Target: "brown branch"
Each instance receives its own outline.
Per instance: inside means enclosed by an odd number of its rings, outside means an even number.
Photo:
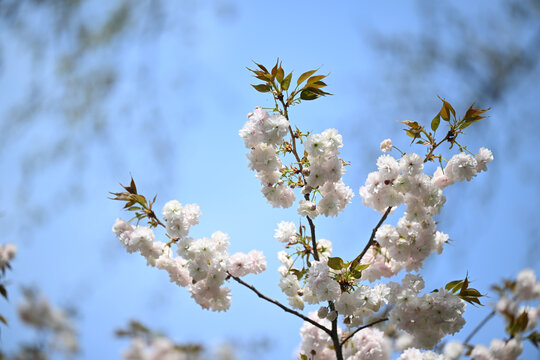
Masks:
[[[236,281],[241,284],[248,288],[257,294],[257,296],[269,302],[274,304],[279,307],[285,311],[294,315],[300,318],[318,328],[322,330],[329,335],[331,335],[331,330],[313,320],[294,310],[289,308],[275,300],[272,299],[266,296],[259,291],[253,286],[245,282],[238,277],[236,277],[228,273],[229,276]]]
[[[166,229],[166,225],[163,224],[155,214],[153,210],[149,209],[148,216],[152,219],[159,225]]]
[[[307,183],[304,175],[302,172],[303,168],[301,159],[298,154],[296,146],[296,137],[293,132],[292,128],[289,123],[289,132],[291,136],[292,148],[292,152],[295,157],[297,161],[299,166],[299,170],[304,180],[304,184]],[[308,215],[306,217],[310,226],[311,235],[313,251],[313,256],[316,261],[319,261],[319,257],[317,248],[315,232],[315,226],[312,220]],[[283,114],[285,118],[289,121],[287,105],[284,101],[282,96],[278,97],[278,99],[281,103],[283,107]],[[309,201],[309,194],[305,194],[305,200]]]
[[[436,148],[442,144],[443,142],[447,140],[452,136],[453,132],[451,131],[449,131],[445,137],[438,143],[434,145],[426,156],[423,162],[426,163],[431,157],[431,156]]]
[[[469,335],[465,340],[464,343],[464,345],[468,344],[469,342],[476,333],[496,314],[496,311],[494,310],[486,316]]]
[[[368,242],[363,250],[353,261],[353,263],[358,264],[359,264],[361,260],[370,247],[373,245],[376,232],[386,219],[390,212],[392,208],[391,206],[387,208],[387,209],[375,227],[373,228],[371,236]]]
[[[316,239],[315,230],[315,226],[312,220],[309,216],[306,216],[307,219],[310,226],[311,237],[313,250],[313,256],[316,261],[319,261],[320,259],[318,253]]]
[[[339,340],[338,327],[338,315],[336,311],[336,317],[332,320],[332,330],[330,335],[334,346],[334,348],[336,355],[336,359],[339,360],[343,360],[343,352],[342,345]],[[331,311],[335,311],[335,307],[333,302],[329,301],[329,307]]]
[[[359,331],[368,327],[370,327],[384,321],[386,321],[389,319],[387,318],[383,318],[358,328],[355,330],[344,339],[340,344],[340,346],[342,346]]]

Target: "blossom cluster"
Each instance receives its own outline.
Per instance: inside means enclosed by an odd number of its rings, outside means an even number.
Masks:
[[[6,267],[11,261],[15,256],[17,252],[17,248],[15,244],[11,243],[5,243],[7,244],[0,245],[0,269],[2,269]]]
[[[494,159],[489,149],[481,148],[475,157],[469,154],[459,153],[452,157],[443,171],[439,166],[432,177],[424,174],[424,160],[418,154],[410,153],[404,155],[398,160],[390,155],[381,155],[377,161],[378,171],[368,175],[365,185],[360,188],[363,203],[382,213],[403,204],[407,207],[404,213],[395,226],[387,224],[380,227],[377,231],[375,240],[380,247],[374,247],[366,255],[363,261],[371,266],[363,272],[363,278],[372,281],[382,277],[389,277],[404,269],[411,271],[421,268],[425,259],[433,252],[441,253],[444,245],[449,239],[448,235],[436,230],[436,224],[433,217],[439,213],[446,200],[442,192],[443,188],[458,181],[469,180],[479,172],[487,170],[486,164]]]
[[[472,360],[516,360],[523,350],[523,335],[517,334],[506,340],[493,339],[488,347],[481,344],[474,346],[455,340],[447,342],[440,353],[432,351],[421,351],[421,349],[431,349],[447,334],[453,334],[459,331],[465,322],[462,316],[466,304],[455,295],[443,289],[437,290],[419,297],[418,295],[424,287],[424,282],[419,275],[406,274],[400,284],[393,282],[377,285],[385,288],[385,299],[394,306],[389,313],[389,321],[399,329],[407,331],[399,333],[394,341],[378,329],[370,327],[359,330],[344,346],[344,360],[362,359],[383,360],[389,359],[391,353],[397,351],[402,352],[397,360],[458,360],[464,355],[470,356]],[[517,319],[525,313],[527,320],[519,332],[523,334],[537,328],[540,306],[519,306],[520,302],[540,299],[540,283],[531,269],[523,269],[514,282],[507,282],[510,295],[501,297],[495,305],[495,311],[506,318],[513,313]],[[302,338],[298,351],[303,354],[309,354],[309,358],[320,360],[336,360],[336,354],[329,349],[332,345],[331,339],[325,332],[305,321],[300,332]],[[317,313],[311,313],[309,318],[328,326],[327,311]],[[347,311],[340,306],[339,312],[346,315]],[[340,327],[339,333],[342,338],[344,333]]]
[[[229,288],[223,286],[228,276],[240,277],[252,273],[256,274],[266,270],[266,262],[262,252],[253,250],[247,254],[243,253],[236,253],[232,255],[228,254],[229,239],[228,235],[220,231],[215,232],[208,238],[195,239],[188,237],[191,226],[198,224],[201,213],[198,205],[194,204],[183,205],[176,200],[171,200],[164,205],[162,212],[167,235],[172,240],[167,243],[155,240],[155,235],[153,229],[147,226],[134,226],[121,219],[117,219],[113,227],[113,231],[118,237],[128,252],[138,252],[146,258],[148,265],[167,271],[171,281],[182,287],[187,287],[193,298],[202,308],[217,311],[227,310],[230,306],[231,296]],[[171,247],[172,243],[176,243],[178,256],[174,256]]]
[[[191,354],[177,348],[177,346],[169,339],[163,336],[159,336],[148,340],[141,337],[137,337],[133,338],[129,348],[124,351],[122,355],[125,360],[184,360],[193,360],[202,359],[196,354]]]
[[[303,194],[310,194],[314,189],[318,189],[322,197],[316,205],[312,202],[308,200],[302,200],[299,202],[298,213],[302,216],[308,216],[313,219],[320,214],[327,216],[336,216],[339,211],[343,211],[354,195],[353,191],[343,183],[342,178],[345,173],[345,167],[342,159],[338,157],[339,153],[339,148],[343,147],[342,137],[336,129],[328,129],[319,134],[314,134],[308,135],[304,145],[310,167],[303,168],[306,175],[306,183],[302,191]]]
[[[273,207],[279,207],[288,208],[294,203],[295,199],[294,193],[281,179],[281,174],[280,170],[283,165],[277,153],[278,147],[283,143],[283,139],[289,130],[289,122],[284,116],[277,114],[270,115],[260,107],[256,107],[254,112],[248,114],[249,120],[239,132],[240,136],[244,139],[245,146],[251,150],[247,156],[249,160],[249,166],[251,170],[255,170],[262,186],[262,193],[268,201]]]
[[[511,340],[507,341],[499,339],[493,339],[490,344],[489,348],[481,344],[475,346],[471,353],[471,357],[475,360],[494,360],[515,359],[523,352],[523,338],[525,338],[527,332],[531,332],[537,327],[540,314],[540,306],[534,306],[530,305],[530,301],[536,301],[540,299],[540,282],[537,281],[536,275],[532,269],[524,269],[519,273],[514,281],[506,281],[505,287],[495,286],[493,288],[499,292],[500,298],[494,306],[495,312],[504,318],[506,324],[511,336]]]
[[[304,146],[307,157],[303,163],[302,174],[305,180],[302,189],[302,195],[309,195],[316,189],[322,197],[316,204],[308,199],[300,200],[297,212],[302,216],[308,216],[313,219],[320,214],[327,216],[336,216],[351,200],[354,194],[350,188],[344,185],[342,178],[345,172],[343,159],[339,158],[339,148],[343,146],[342,137],[336,129],[328,129],[320,134],[307,135]],[[250,169],[257,172],[256,176],[261,182],[263,194],[272,206],[288,208],[294,204],[295,196],[291,188],[284,183],[282,170],[286,168],[277,154],[290,127],[289,121],[282,115],[278,114],[270,115],[258,105],[253,112],[248,114],[249,120],[239,132],[244,141],[246,148],[252,150],[247,154]]]
[[[466,303],[454,294],[443,289],[418,297],[418,295],[425,285],[423,279],[417,275],[408,274],[403,278],[401,286],[393,281],[388,285],[391,289],[388,301],[394,305],[389,314],[389,322],[412,335],[414,339],[413,346],[425,349],[432,349],[446,334],[455,334],[464,326],[465,322],[463,315]]]
[[[52,350],[61,352],[65,354],[69,357],[77,353],[79,349],[77,332],[72,322],[72,319],[68,312],[60,308],[54,306],[43,296],[38,294],[32,290],[26,290],[24,293],[24,299],[18,308],[19,318],[26,324],[51,336],[47,339]]]
[[[276,101],[276,113],[270,114],[257,106],[239,132],[248,150],[249,167],[260,181],[263,195],[273,207],[289,208],[295,204],[295,188],[300,188],[302,199],[298,202],[297,213],[308,220],[310,235],[302,224],[285,221],[278,223],[274,236],[286,249],[278,253],[280,278],[279,287],[287,297],[291,309],[268,297],[237,278],[250,273],[259,273],[267,267],[264,257],[260,251],[228,255],[229,237],[218,231],[209,238],[195,239],[189,237],[190,226],[197,224],[201,212],[196,204],[183,206],[177,201],[169,201],[162,210],[169,243],[155,241],[151,227],[135,226],[118,219],[113,229],[129,252],[140,251],[150,265],[166,270],[174,283],[188,287],[193,297],[203,308],[221,311],[230,307],[230,290],[222,285],[230,277],[254,291],[257,295],[306,320],[300,331],[301,341],[298,351],[301,359],[325,360],[388,359],[393,350],[403,351],[398,360],[428,359],[457,360],[468,349],[474,360],[516,359],[521,341],[494,342],[490,348],[449,341],[442,354],[430,351],[447,335],[457,333],[464,325],[465,302],[479,303],[479,290],[468,288],[468,279],[421,295],[425,283],[420,275],[415,275],[430,254],[442,252],[450,236],[438,230],[434,218],[439,214],[446,200],[443,189],[460,181],[469,180],[486,169],[493,156],[490,150],[481,147],[476,155],[464,152],[465,148],[458,144],[461,152],[452,156],[443,168],[442,157],[433,151],[446,140],[453,146],[462,130],[485,117],[481,115],[488,110],[470,108],[462,119],[456,118],[454,109],[444,99],[442,109],[431,124],[432,134],[415,121],[405,121],[407,134],[428,148],[425,158],[415,153],[405,153],[398,159],[386,153],[377,159],[377,171],[369,174],[359,193],[364,204],[383,214],[364,250],[350,262],[332,256],[333,244],[328,240],[315,238],[314,219],[320,215],[332,217],[344,210],[355,194],[342,180],[347,163],[339,157],[343,139],[335,128],[314,134],[291,130],[287,108],[292,104],[326,95],[320,88],[327,85],[321,80],[326,76],[312,76],[317,70],[305,72],[297,81],[298,87],[304,80],[307,84],[300,90],[285,94],[290,85],[292,73],[285,77],[279,61],[271,72],[261,65],[254,72],[256,78],[265,82],[254,86],[259,92],[272,92]],[[538,308],[517,306],[520,300],[539,297],[540,287],[533,274],[524,272],[511,288],[515,297],[499,301],[498,311],[508,318],[509,326],[519,327],[517,333],[533,329],[537,324]],[[443,140],[435,141],[435,132],[442,118],[451,128]],[[387,320],[397,340],[393,340],[372,325]],[[405,207],[402,217],[393,225],[383,223],[403,203]],[[368,285],[378,279],[392,277],[403,270],[407,273],[401,281]],[[431,176],[425,173],[424,162],[440,159],[441,164]],[[306,303],[320,308],[306,317],[293,309],[304,310]],[[395,147],[389,138],[380,144],[381,152],[388,153]],[[293,162],[284,165],[279,154],[294,156]],[[170,248],[173,244],[177,245],[176,258]],[[162,224],[153,218],[151,225]],[[285,140],[288,133],[291,142]]]

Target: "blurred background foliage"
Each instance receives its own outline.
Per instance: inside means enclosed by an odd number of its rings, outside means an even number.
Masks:
[[[540,126],[536,105],[540,94],[540,0],[430,2],[318,5],[308,1],[255,4],[230,0],[180,1],[0,0],[0,171],[5,179],[0,189],[0,220],[3,241],[14,241],[21,248],[12,273],[13,286],[37,282],[54,300],[77,304],[80,312],[82,358],[113,357],[119,353],[112,331],[133,316],[167,330],[178,341],[217,341],[227,334],[247,333],[258,338],[272,337],[268,358],[289,356],[298,340],[299,324],[260,305],[250,295],[233,288],[233,301],[240,305],[228,315],[184,311],[196,307],[188,296],[145,268],[143,263],[127,257],[108,231],[120,209],[106,200],[107,193],[133,173],[139,185],[163,201],[175,197],[184,202],[199,202],[212,231],[220,228],[242,239],[237,250],[245,251],[255,247],[266,251],[270,272],[276,270],[275,244],[268,245],[275,223],[285,218],[269,209],[258,192],[258,185],[242,161],[244,151],[236,133],[254,105],[271,106],[272,101],[251,89],[248,70],[252,60],[269,65],[279,56],[295,74],[321,65],[323,72],[330,73],[328,90],[336,96],[295,108],[291,117],[307,130],[320,131],[333,126],[345,135],[344,158],[353,162],[354,170],[347,170],[350,185],[356,192],[369,171],[374,171],[379,142],[389,136],[406,151],[412,150],[397,121],[408,119],[428,124],[441,107],[437,95],[452,103],[460,115],[474,100],[479,108],[491,107],[490,118],[467,131],[467,143],[473,151],[483,145],[492,148],[496,162],[479,182],[444,191],[450,202],[440,217],[441,228],[457,241],[445,255],[451,260],[429,263],[436,276],[462,277],[468,268],[477,288],[496,282],[503,273],[513,277],[523,265],[538,268],[540,227],[533,202],[540,198],[537,140]],[[359,221],[360,197],[333,226],[321,219],[321,230],[334,235],[336,252],[364,245],[346,229],[362,229],[360,238],[374,226],[377,216],[366,210]],[[24,328],[14,325],[5,331],[6,339],[14,344],[24,338]],[[233,332],[229,321],[247,321],[243,312],[255,311],[260,318]],[[276,276],[261,286],[278,295]],[[253,217],[238,221],[237,212],[250,208]],[[490,255],[477,259],[489,240],[493,243]],[[239,201],[237,192],[252,192]],[[188,330],[177,327],[190,320]],[[103,344],[101,350],[92,348],[95,343]],[[271,332],[278,322],[282,330]]]

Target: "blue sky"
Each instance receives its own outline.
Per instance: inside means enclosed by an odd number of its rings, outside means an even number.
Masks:
[[[107,200],[108,191],[116,191],[133,176],[141,193],[158,196],[157,209],[170,199],[199,204],[203,214],[192,236],[207,236],[218,229],[231,235],[230,251],[263,250],[269,263],[265,273],[245,278],[271,297],[286,301],[279,289],[276,252],[282,249],[272,236],[277,223],[283,220],[300,221],[295,210],[272,209],[261,195],[258,181],[247,167],[246,151],[238,133],[255,105],[272,106],[270,98],[251,89],[252,79],[246,68],[253,60],[270,66],[279,56],[285,69],[298,74],[317,67],[328,74],[328,89],[334,96],[300,104],[290,112],[291,122],[303,130],[317,132],[336,127],[344,137],[343,158],[352,162],[343,181],[357,193],[352,203],[340,217],[316,220],[318,236],[333,241],[335,254],[350,259],[363,247],[380,215],[362,205],[358,190],[370,171],[374,171],[380,141],[390,136],[402,150],[412,151],[398,121],[407,119],[427,122],[441,108],[437,94],[452,102],[460,115],[475,99],[461,99],[462,87],[449,71],[442,70],[436,79],[419,77],[408,94],[398,93],[400,78],[393,78],[397,60],[381,56],[372,45],[375,32],[394,37],[421,32],[418,8],[412,3],[399,1],[322,4],[311,2],[194,2],[169,7],[162,35],[137,38],[143,30],[98,51],[78,66],[91,69],[95,60],[118,71],[116,87],[100,105],[105,119],[101,130],[94,133],[90,124],[103,115],[96,111],[84,114],[82,123],[70,124],[56,110],[66,105],[56,79],[55,56],[70,46],[63,36],[44,45],[44,55],[37,62],[17,38],[0,35],[4,48],[0,86],[0,124],[16,128],[3,144],[0,165],[3,178],[0,225],[6,230],[2,240],[16,243],[20,250],[9,277],[11,301],[0,305],[1,312],[9,315],[12,325],[2,333],[2,346],[12,350],[18,342],[33,338],[15,319],[13,309],[20,298],[19,285],[35,284],[56,304],[72,304],[77,310],[83,359],[116,359],[127,343],[113,338],[113,331],[134,317],[180,341],[199,341],[211,345],[227,339],[238,340],[268,338],[272,345],[264,359],[290,359],[299,341],[301,321],[262,301],[246,289],[231,283],[233,307],[226,313],[203,312],[184,289],[169,283],[167,273],[146,267],[144,258],[126,253],[110,230],[116,217],[128,218],[118,203]],[[538,181],[526,176],[535,158],[534,135],[531,131],[538,122],[538,113],[531,113],[518,140],[532,147],[513,155],[506,139],[512,135],[504,123],[517,106],[525,112],[538,94],[538,86],[525,83],[490,110],[491,117],[464,137],[474,153],[481,145],[492,149],[496,160],[472,182],[458,184],[444,191],[448,201],[439,219],[439,229],[455,240],[439,257],[431,258],[425,266],[426,289],[432,290],[468,273],[474,287],[485,293],[499,278],[515,276],[522,267],[532,267],[540,273],[534,246],[538,238],[536,207]],[[45,105],[36,121],[27,123],[11,118],[12,104],[20,103],[36,80],[46,94],[59,95]],[[463,339],[489,310],[468,306],[467,327],[456,337]],[[502,335],[502,325],[495,320],[474,339],[487,345],[491,338]],[[63,134],[76,144],[59,147],[61,161],[48,161],[46,154]],[[79,15],[102,19],[104,12],[96,2],[88,4]],[[426,106],[419,110],[403,105],[421,98]],[[34,160],[32,171],[23,171],[29,153]],[[489,2],[481,2],[469,11],[479,12]],[[490,35],[485,27],[474,35],[481,38]],[[38,28],[43,20],[38,16],[29,22]],[[457,40],[448,35],[448,46],[458,46]],[[528,344],[525,359],[536,353]]]

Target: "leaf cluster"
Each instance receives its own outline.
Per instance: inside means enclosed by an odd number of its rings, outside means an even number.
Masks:
[[[130,221],[137,219],[137,223],[146,218],[148,219],[148,223],[150,227],[156,227],[162,223],[159,220],[152,209],[152,207],[156,200],[157,195],[150,201],[145,198],[145,196],[138,194],[134,180],[132,178],[129,186],[120,185],[127,191],[115,193],[113,192],[110,193],[116,197],[109,198],[113,200],[125,201],[124,210],[135,212],[135,216]]]
[[[433,161],[437,158],[442,163],[442,155],[434,155],[434,150],[445,141],[450,142],[450,149],[455,145],[459,146],[460,151],[467,151],[466,146],[463,146],[457,142],[458,135],[463,134],[463,130],[472,124],[486,118],[484,115],[489,109],[473,108],[474,104],[471,105],[462,118],[457,118],[455,110],[451,104],[445,100],[439,97],[442,102],[442,106],[440,110],[431,121],[430,126],[432,132],[428,130],[417,122],[409,120],[402,121],[400,122],[407,126],[404,130],[408,136],[412,138],[412,143],[416,141],[416,143],[427,147],[426,161]],[[436,138],[436,132],[442,121],[446,123],[448,130],[445,137],[439,141]]]
[[[253,62],[258,67],[254,69],[246,68],[251,71],[256,79],[263,81],[263,83],[251,85],[257,90],[262,93],[272,93],[276,102],[276,110],[278,110],[277,101],[282,102],[286,108],[303,100],[309,101],[331,94],[321,89],[328,85],[322,80],[328,75],[315,75],[318,69],[312,70],[305,72],[298,77],[295,88],[289,93],[290,88],[293,75],[293,72],[290,72],[286,75],[279,58],[273,68],[269,71],[264,65]]]
[[[0,282],[0,295],[5,298],[6,301],[9,301],[7,289],[4,282]],[[0,268],[0,279],[5,276],[5,273],[7,269],[11,270],[11,266],[9,262],[5,262]],[[6,325],[7,327],[8,323],[8,322],[6,318],[1,314],[0,315],[0,322]]]
[[[446,284],[445,289],[450,292],[451,292],[463,300],[475,306],[477,305],[484,306],[480,303],[479,298],[486,296],[481,294],[478,290],[469,287],[469,281],[467,275],[464,280],[455,280],[450,282]]]
[[[349,291],[353,289],[359,278],[360,280],[363,271],[370,265],[368,264],[354,264],[354,262],[345,262],[341,257],[329,257],[327,260],[327,264],[331,269],[336,270],[334,277],[335,280],[340,284],[342,291]],[[305,235],[306,231],[305,226],[301,224],[299,232],[296,235],[296,242],[286,245],[286,249],[293,245],[297,245],[295,252],[296,257],[295,261],[300,258],[303,264],[301,269],[291,267],[288,270],[289,273],[295,275],[300,282],[308,272],[311,265],[311,259],[313,256],[312,237]],[[319,248],[319,244],[317,244],[319,252],[324,252],[325,248]]]
[[[163,333],[154,331],[152,330],[142,323],[136,320],[131,320],[128,324],[126,328],[122,329],[122,328],[116,330],[115,335],[120,338],[142,338],[149,342],[153,339],[160,337],[166,337]],[[196,344],[179,344],[175,343],[174,346],[175,350],[182,353],[189,354],[198,355],[202,353],[203,349],[202,345]]]
[[[498,312],[501,313],[505,319],[506,323],[506,331],[511,337],[515,337],[516,335],[524,333],[529,323],[528,313],[524,311],[520,313],[504,310]],[[503,279],[502,285],[492,285],[492,290],[496,291],[500,297],[514,298],[514,292],[517,284],[515,280]],[[540,341],[540,333],[535,331],[526,336],[520,336],[523,338],[530,340],[533,345],[537,348]]]

